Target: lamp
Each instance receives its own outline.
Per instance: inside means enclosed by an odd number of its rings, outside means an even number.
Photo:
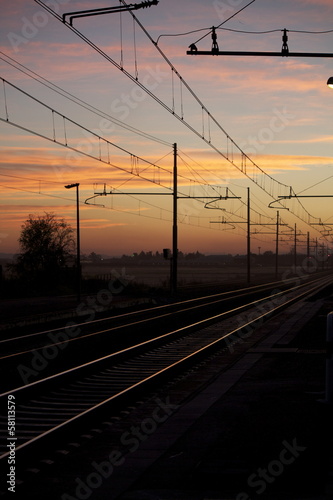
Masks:
[[[327,82],[327,85],[331,88],[333,89],[333,77],[330,77]]]

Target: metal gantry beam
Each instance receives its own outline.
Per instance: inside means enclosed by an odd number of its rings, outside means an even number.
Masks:
[[[283,30],[282,42],[283,42],[282,48],[280,52],[272,51],[274,52],[260,51],[220,51],[217,41],[217,37],[216,28],[212,26],[212,47],[210,51],[200,51],[194,43],[189,46],[189,50],[185,53],[188,55],[194,55],[231,56],[271,57],[310,57],[331,58],[333,57],[333,53],[320,53],[298,52],[289,52],[287,29]]]
[[[310,57],[319,58],[333,58],[333,53],[320,53],[298,52],[290,52],[287,54],[283,54],[281,50],[281,52],[249,51],[208,51],[190,50],[185,53],[188,55],[192,55],[196,56],[200,55],[221,56],[241,56],[264,57],[305,57],[312,58]]]

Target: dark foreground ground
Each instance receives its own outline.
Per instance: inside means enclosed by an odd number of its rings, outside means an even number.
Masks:
[[[173,446],[165,453],[121,496],[121,500],[243,500],[261,499],[280,500],[333,500],[333,416],[332,405],[325,404],[325,373],[326,359],[325,346],[326,316],[333,308],[332,296],[308,302],[293,312],[281,315],[262,327],[268,332],[276,334],[277,344],[261,343],[240,363],[220,377],[185,408],[180,409],[173,424],[171,418],[160,436],[152,436],[147,449],[147,458],[169,434],[171,442],[185,418],[190,425],[184,435],[175,440]],[[95,497],[103,500],[108,498],[108,488],[106,484]],[[128,463],[128,478],[136,467],[134,461],[131,467]],[[227,391],[229,381],[239,380]],[[209,398],[217,400],[213,404],[209,403]]]
[[[206,389],[180,408],[127,458],[123,465],[97,487],[85,490],[86,497],[95,500],[234,500],[268,499],[273,500],[333,500],[333,416],[332,405],[325,403],[326,331],[326,316],[333,308],[333,295],[315,297],[301,306],[270,321],[261,328],[268,334],[276,334],[274,342],[259,342],[252,351],[225,373],[221,373]]]

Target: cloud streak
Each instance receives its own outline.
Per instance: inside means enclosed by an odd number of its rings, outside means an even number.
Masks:
[[[305,177],[311,186],[311,178],[330,165],[331,123],[331,98],[324,83],[327,79],[328,64],[321,60],[297,59],[190,57],[185,55],[186,47],[205,32],[201,32],[183,37],[161,38],[159,44],[198,96],[230,135],[245,151],[250,150],[249,138],[267,138],[266,130],[274,116],[274,110],[285,107],[294,118],[270,140],[263,141],[252,159],[268,173],[297,189]],[[224,159],[211,150],[150,98],[139,91],[138,87],[60,23],[52,18],[15,52],[7,37],[9,31],[22,35],[23,17],[33,22],[40,7],[31,0],[14,0],[3,4],[0,44],[2,50],[17,57],[19,61],[78,96],[140,130],[150,132],[179,145],[179,189],[187,193],[200,187],[200,182],[220,186],[251,187],[253,194],[267,206],[258,193],[259,189]],[[66,192],[63,185],[80,181],[80,198],[82,202],[93,195],[96,189],[118,188],[124,191],[155,191],[165,185],[172,191],[173,153],[158,163],[170,173],[159,171],[144,164],[134,165],[130,156],[111,150],[110,161],[112,166],[70,151],[50,141],[46,142],[1,122],[0,191],[3,209],[0,222],[8,231],[8,244],[13,245],[21,224],[29,212],[53,211],[75,223],[75,193]],[[148,216],[157,218],[161,210],[171,210],[171,197],[149,199],[157,208],[125,196],[96,198],[96,203],[120,209],[119,213],[81,204],[85,242],[96,241],[105,246],[105,232],[135,251],[138,244],[158,244],[162,249],[165,245],[165,229],[156,228]],[[56,137],[65,142],[61,114],[66,115],[138,155],[153,162],[167,154],[167,149],[122,129],[102,130],[100,117],[61,97],[2,61],[3,76],[60,112]],[[278,1],[256,2],[225,26],[247,30],[266,29],[325,29],[333,13],[332,0]],[[216,3],[194,0],[190,3],[169,0],[137,14],[156,40],[160,33],[183,32],[219,24],[222,20]],[[159,66],[165,74],[154,91],[170,108],[175,102],[176,112],[180,112],[181,98],[188,121],[201,125],[202,108],[194,102],[137,26],[136,33],[137,67],[140,79],[152,68]],[[123,18],[123,47],[121,48],[119,16],[107,16],[77,21],[77,26],[120,63],[122,48],[124,68],[135,74],[134,35],[132,17],[126,14]],[[282,32],[259,36],[218,31],[220,49],[280,50]],[[9,108],[10,115],[22,110],[23,125],[47,132],[52,136],[52,118],[15,97]],[[325,37],[290,33],[290,50],[329,50],[331,36]],[[98,153],[99,142],[72,127],[67,138],[69,145]],[[187,245],[202,244],[203,238],[192,231],[185,231]],[[191,203],[186,209],[190,211],[189,218],[202,215],[202,209]],[[220,248],[219,238],[209,237],[206,247]],[[210,49],[212,41],[210,35],[199,43],[201,49]],[[0,111],[4,117],[4,95],[0,88]],[[132,174],[138,172],[156,182],[149,183]],[[242,6],[219,2],[230,6],[229,16]],[[218,146],[227,142],[217,134]],[[183,161],[181,151],[185,151],[190,157]],[[151,237],[153,227],[156,238]]]

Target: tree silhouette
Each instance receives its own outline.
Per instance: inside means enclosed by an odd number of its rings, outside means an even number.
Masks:
[[[75,246],[74,240],[72,236],[73,230],[69,224],[63,219],[57,219],[55,214],[51,213],[46,213],[42,216],[35,216],[30,214],[28,218],[21,227],[22,227],[21,233],[19,238],[20,250],[15,262],[11,267],[11,269],[17,277],[40,282],[53,282],[59,276],[59,272],[73,259],[73,253]]]

